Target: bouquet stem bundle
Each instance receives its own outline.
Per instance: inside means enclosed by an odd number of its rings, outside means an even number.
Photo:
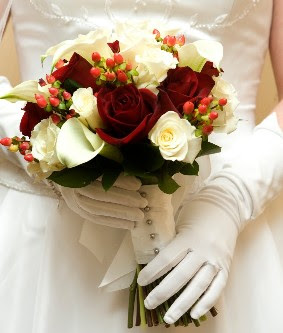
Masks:
[[[137,278],[139,273],[145,265],[138,264],[135,276],[129,290],[128,322],[128,328],[133,328],[134,324],[134,316],[136,316],[135,326],[140,326],[144,327],[146,326],[151,327],[161,325],[163,325],[167,328],[171,326],[165,322],[163,318],[164,318],[165,314],[169,308],[179,296],[183,290],[186,286],[181,289],[178,293],[174,295],[165,302],[154,309],[150,310],[146,309],[144,305],[144,301],[148,294],[164,279],[166,275],[165,275],[154,282],[144,287],[138,285]],[[205,316],[200,317],[198,321],[190,317],[190,308],[185,314],[180,317],[178,321],[173,325],[178,326],[187,326],[192,323],[197,327],[199,327],[201,322],[205,321],[208,318]],[[211,314],[214,318],[217,314],[217,311],[215,307],[210,309]]]

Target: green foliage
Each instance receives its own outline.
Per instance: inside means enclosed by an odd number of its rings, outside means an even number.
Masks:
[[[221,152],[221,147],[218,146],[212,143],[207,141],[203,141],[202,143],[201,150],[198,155],[197,157],[214,154]]]
[[[76,90],[82,87],[80,84],[75,81],[71,79],[66,79],[63,84],[64,89],[66,89],[69,93],[73,94]]]

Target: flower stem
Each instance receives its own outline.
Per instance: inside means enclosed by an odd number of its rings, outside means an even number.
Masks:
[[[215,317],[218,313],[216,308],[214,307],[210,309],[210,312],[213,317]]]
[[[138,284],[139,298],[139,308],[141,322],[141,326],[146,326],[147,322],[146,323],[146,318],[144,302],[144,297],[143,288],[139,285]],[[137,274],[139,274],[141,270],[141,268],[139,264],[137,267]]]
[[[134,279],[130,287],[129,294],[129,298],[128,315],[128,328],[132,328],[133,326],[134,308],[135,299],[136,295],[137,285],[137,273],[136,271]]]

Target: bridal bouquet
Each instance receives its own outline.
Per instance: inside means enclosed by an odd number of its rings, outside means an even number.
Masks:
[[[179,185],[174,178],[174,174],[197,175],[199,170],[196,158],[208,154],[219,152],[221,148],[207,141],[212,132],[232,132],[236,127],[237,120],[234,115],[237,99],[233,86],[222,78],[222,70],[220,64],[223,52],[222,45],[218,42],[201,40],[186,44],[184,35],[162,34],[156,29],[151,29],[147,26],[136,26],[119,24],[114,32],[102,29],[80,36],[74,40],[68,40],[48,49],[42,60],[49,56],[53,56],[52,71],[38,81],[25,81],[0,98],[14,102],[22,99],[27,102],[23,109],[24,113],[20,123],[21,137],[2,138],[0,142],[12,152],[19,152],[28,163],[28,171],[37,179],[41,180],[46,178],[64,187],[84,187],[101,176],[104,190],[110,189],[121,173],[138,177],[144,185],[156,184],[163,193],[171,194],[177,190]],[[136,277],[130,289],[129,327],[133,327],[134,301],[138,298],[137,323],[152,325],[163,323],[163,315],[170,302],[150,311],[144,308],[143,301],[146,290],[136,285]],[[188,313],[181,318],[181,324],[186,325],[192,321]]]

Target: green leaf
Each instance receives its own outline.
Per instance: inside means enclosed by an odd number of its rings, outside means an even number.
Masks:
[[[198,175],[199,171],[199,166],[197,162],[195,161],[194,160],[193,164],[187,163],[186,162],[180,170],[180,173],[184,175]]]
[[[201,150],[198,155],[197,157],[208,155],[215,154],[221,152],[221,147],[218,146],[212,143],[207,141],[203,141],[202,143]]]
[[[63,84],[63,86],[69,93],[73,94],[77,89],[82,88],[82,85],[81,85],[77,82],[74,80],[70,79],[66,79]]]
[[[47,178],[62,186],[72,188],[77,188],[84,187],[90,184],[91,182],[92,181],[96,179],[94,174],[91,169],[88,170],[81,167],[77,167],[69,169],[67,168],[60,171],[55,171]]]
[[[102,177],[102,185],[105,191],[107,191],[112,187],[119,176],[122,170],[121,166],[120,168],[109,169],[105,171]]]
[[[168,194],[173,194],[180,186],[172,177],[169,173],[168,166],[169,163],[165,163],[161,171],[158,175],[158,185],[161,191]]]
[[[112,145],[105,143],[104,147],[103,148],[100,153],[100,155],[104,156],[104,157],[119,163],[122,163],[123,159],[123,156],[119,148],[113,145]]]

